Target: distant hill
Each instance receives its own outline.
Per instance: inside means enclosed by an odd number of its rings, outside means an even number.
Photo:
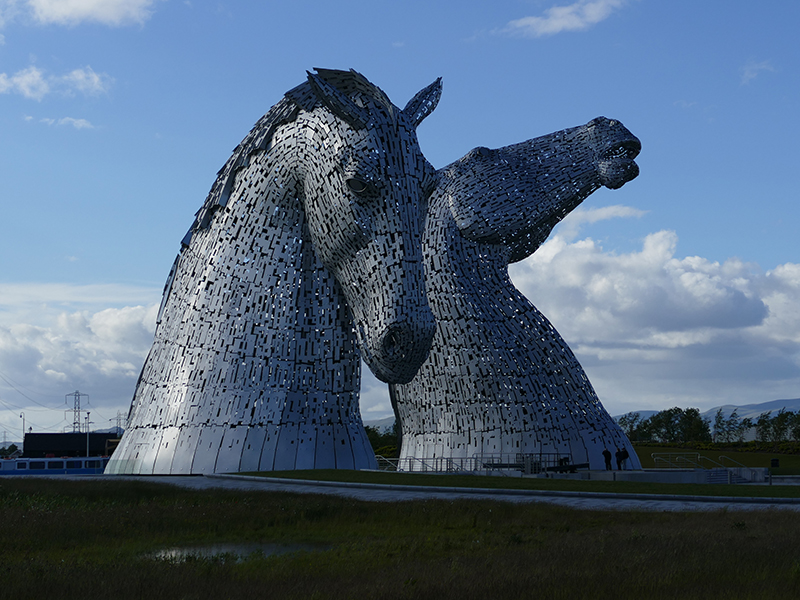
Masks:
[[[793,412],[800,410],[800,398],[794,399],[787,399],[777,400],[756,404],[751,404],[738,406],[730,405],[724,405],[713,408],[701,414],[702,417],[707,417],[713,421],[718,410],[721,409],[726,418],[736,409],[738,417],[755,419],[760,415],[766,412],[775,413],[784,408],[788,411]]]
[[[800,411],[800,398],[784,399],[755,404],[750,404],[737,406],[733,405],[726,405],[718,406],[700,413],[701,417],[707,418],[712,424],[718,410],[721,409],[725,417],[729,417],[733,411],[737,410],[738,417],[755,419],[764,412],[775,413],[784,408],[788,411],[795,412]],[[394,423],[394,416],[378,420],[364,421],[364,425],[375,427],[382,432],[392,429]],[[643,421],[660,411],[646,410],[637,411],[635,410],[630,412],[639,414]],[[622,415],[615,415],[613,420],[618,420]]]
[[[634,413],[638,413],[643,421],[644,420],[658,413],[659,411],[648,410],[644,410],[638,411],[634,410],[623,414],[611,417],[616,421],[621,417],[628,414]]]
[[[388,431],[391,431],[394,425],[395,419],[393,416],[382,419],[376,420],[364,421],[364,425],[376,428],[380,433],[384,433]]]
[[[800,398],[794,399],[785,399],[770,401],[762,403],[736,406],[737,405],[721,405],[700,413],[701,417],[708,418],[712,423],[716,415],[717,411],[721,409],[724,416],[729,417],[735,409],[738,417],[755,419],[760,415],[766,412],[775,413],[784,408],[788,411],[793,412],[800,411]],[[639,411],[630,411],[631,413],[639,413],[643,421],[660,411],[645,410]],[[615,420],[624,415],[618,415],[613,417]]]

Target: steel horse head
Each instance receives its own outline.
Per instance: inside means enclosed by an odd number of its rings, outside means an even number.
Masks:
[[[618,121],[599,117],[586,124],[497,149],[478,148],[440,170],[436,188],[431,195],[423,246],[429,302],[438,324],[429,357],[409,384],[390,384],[390,394],[402,430],[401,456],[408,468],[433,458],[462,459],[475,456],[503,455],[520,464],[522,455],[533,456],[542,469],[544,457],[558,461],[604,468],[603,448],[627,447],[634,467],[639,465],[628,439],[603,407],[578,360],[553,326],[509,280],[508,265],[529,256],[544,242],[556,224],[601,186],[616,190],[639,174],[635,159],[642,147],[638,139]]]
[[[417,94],[401,111],[380,90],[358,73],[318,69],[303,84],[291,90],[253,128],[226,163],[188,233],[168,279],[157,323],[155,340],[137,384],[125,434],[106,471],[110,473],[196,473],[313,468],[361,468],[375,465],[359,414],[360,356],[379,379],[392,383],[410,382],[427,355],[436,326],[425,295],[421,240],[429,195],[436,173],[420,152],[415,129],[436,106],[442,89],[438,80]]]

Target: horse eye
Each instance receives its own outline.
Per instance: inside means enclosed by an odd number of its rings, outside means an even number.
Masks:
[[[369,186],[365,181],[355,178],[349,178],[345,181],[350,190],[357,194],[361,194],[367,191]]]

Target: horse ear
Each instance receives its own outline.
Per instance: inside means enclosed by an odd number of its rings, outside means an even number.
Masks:
[[[361,129],[365,127],[369,121],[369,113],[354,103],[351,99],[317,75],[307,71],[308,80],[317,98],[334,114],[349,124],[355,129]]]
[[[410,100],[402,111],[411,121],[415,128],[436,108],[442,93],[442,80],[440,76],[436,81],[420,91]]]

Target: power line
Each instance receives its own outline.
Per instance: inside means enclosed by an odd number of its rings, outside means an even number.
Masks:
[[[18,393],[31,402],[38,405],[48,409],[52,409],[54,408],[45,405],[31,398],[20,390],[13,382],[13,380],[11,380],[6,376],[2,373],[0,373],[0,378],[4,381],[13,389]]]

